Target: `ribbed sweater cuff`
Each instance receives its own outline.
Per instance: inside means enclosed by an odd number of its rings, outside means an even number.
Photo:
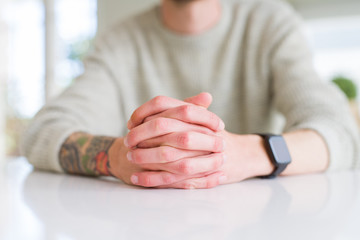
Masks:
[[[59,162],[59,153],[62,145],[70,135],[76,132],[85,132],[85,130],[80,127],[70,127],[67,125],[58,124],[55,126],[50,126],[46,129],[41,130],[41,136],[37,136],[39,139],[30,139],[30,141],[36,141],[35,145],[31,150],[28,161],[33,164],[35,168],[42,170],[48,170],[61,173],[64,172]]]

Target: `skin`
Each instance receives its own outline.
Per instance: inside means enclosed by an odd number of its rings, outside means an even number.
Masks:
[[[109,148],[114,144],[115,139],[109,137],[95,136],[83,133],[74,133],[68,138],[62,146],[60,153],[60,163],[63,169],[72,174],[78,174],[94,176],[111,175],[108,169],[109,161]]]
[[[166,27],[174,31],[182,34],[191,35],[202,34],[200,33],[204,32],[209,29],[217,23],[221,16],[221,6],[219,0],[163,0],[162,2],[161,13],[163,22]]]
[[[221,184],[235,183],[246,179],[270,174],[274,169],[266,152],[263,139],[256,135],[239,135],[226,131],[223,121],[213,113],[207,110],[212,101],[212,96],[206,92],[183,101],[163,96],[159,96],[149,101],[135,110],[128,123],[129,132],[127,136],[116,138],[93,136],[86,133],[75,133],[70,136],[63,145],[59,157],[61,166],[69,173],[82,174],[96,176],[111,175],[122,180],[126,183],[145,187],[168,188],[211,188]],[[174,31],[184,34],[199,34],[214,26],[221,16],[221,8],[218,0],[191,0],[187,1],[163,0],[161,11],[164,25]],[[327,148],[323,139],[316,132],[306,129],[283,134],[293,161],[281,175],[293,175],[320,172],[327,170],[329,159]]]

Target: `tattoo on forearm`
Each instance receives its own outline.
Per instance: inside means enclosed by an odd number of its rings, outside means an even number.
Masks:
[[[59,157],[61,166],[66,172],[74,174],[78,174],[94,176],[107,176],[111,175],[108,168],[109,166],[109,156],[108,152],[110,148],[114,141],[114,138],[108,137],[95,137],[91,135],[83,133],[75,133],[69,137],[62,146]]]

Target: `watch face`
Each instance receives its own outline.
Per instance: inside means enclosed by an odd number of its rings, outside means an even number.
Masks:
[[[291,157],[289,152],[285,141],[283,137],[281,136],[271,136],[268,141],[276,162],[276,164],[280,165],[285,164],[289,164],[291,161]]]

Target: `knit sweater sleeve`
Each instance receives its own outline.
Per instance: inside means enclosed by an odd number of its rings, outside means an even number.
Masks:
[[[120,128],[125,124],[121,122],[121,115],[120,106],[116,83],[109,67],[109,52],[107,43],[102,39],[97,46],[95,51],[89,56],[85,62],[85,71],[63,94],[47,104],[34,118],[23,138],[22,145],[22,149],[29,162],[39,169],[60,172],[64,172],[59,163],[59,151],[63,143],[72,133],[80,131],[96,135],[113,136],[120,133]]]
[[[289,8],[284,8],[281,14],[278,14],[276,23],[271,30],[273,34],[270,38],[273,44],[273,48],[271,56],[271,63],[273,86],[272,93],[275,106],[286,117],[286,123],[285,132],[289,132],[301,129],[310,129],[316,131],[326,142],[330,158],[329,170],[351,169],[358,165],[359,155],[359,134],[357,126],[351,115],[348,102],[343,94],[333,86],[321,80],[315,71],[313,65],[312,57],[306,40],[302,33],[301,26],[301,22],[294,12]]]

